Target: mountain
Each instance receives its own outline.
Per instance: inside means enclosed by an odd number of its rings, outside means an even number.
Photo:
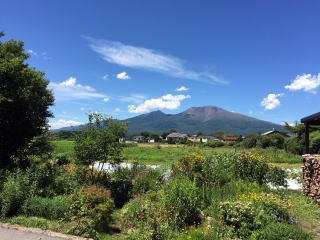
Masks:
[[[205,106],[203,107],[192,107],[183,112],[176,114],[166,114],[160,111],[155,111],[124,120],[121,120],[129,123],[128,135],[136,134],[138,135],[144,131],[161,134],[168,131],[173,130],[183,133],[191,134],[196,134],[200,132],[204,134],[211,135],[218,132],[232,133],[232,134],[245,136],[251,134],[263,133],[274,129],[285,132],[285,129],[281,125],[261,120],[240,114],[228,111],[215,106]],[[68,131],[80,130],[83,129],[84,125],[79,126],[65,127],[54,131],[59,131],[63,130]]]
[[[195,134],[201,132],[204,134],[213,134],[221,131],[245,136],[250,134],[261,133],[275,129],[281,131],[285,131],[281,125],[261,120],[240,114],[228,111],[215,106],[206,106],[202,107],[192,107],[183,112],[176,114],[166,114],[160,111],[156,111],[124,120],[129,123],[129,127],[128,134],[137,134],[143,131],[147,131],[160,134],[172,130],[189,134]]]

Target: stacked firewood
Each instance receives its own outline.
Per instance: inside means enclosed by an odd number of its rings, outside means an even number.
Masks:
[[[307,154],[302,156],[303,165],[302,168],[302,173],[303,179],[302,190],[303,194],[310,197],[316,201],[319,207],[320,207],[320,155],[318,154]]]

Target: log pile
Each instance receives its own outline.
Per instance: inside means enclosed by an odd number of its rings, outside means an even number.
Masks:
[[[316,201],[319,207],[320,207],[320,155],[318,154],[307,154],[302,156],[303,165],[302,168],[302,178],[303,176],[302,190],[303,194],[310,197]]]

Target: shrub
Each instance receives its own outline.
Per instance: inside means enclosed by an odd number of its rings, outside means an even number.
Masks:
[[[267,165],[266,159],[264,156],[256,153],[241,153],[236,157],[235,166],[235,176],[240,179],[246,180],[252,182],[256,182],[260,184],[262,184],[266,183],[268,179],[266,177],[269,170],[268,163]]]
[[[234,178],[234,166],[235,154],[219,154],[210,159],[209,159],[205,162],[203,167],[202,174],[203,178],[202,185],[209,186],[221,186],[233,180]]]
[[[137,173],[135,177],[132,181],[133,186],[130,192],[131,197],[132,196],[138,196],[147,192],[151,190],[155,190],[160,187],[159,186],[162,180],[162,171],[157,169],[149,169],[145,168],[145,169],[138,172]]]
[[[261,208],[275,221],[277,221],[290,222],[289,209],[292,205],[292,203],[286,199],[280,196],[270,193],[268,194],[262,193],[261,193],[250,192],[239,195],[239,199],[242,201],[246,202],[250,202],[254,204],[259,208]]]
[[[162,203],[162,195],[158,192],[149,191],[149,192],[134,199],[133,199],[124,206],[121,211],[121,224],[123,229],[135,229],[134,233],[130,235],[129,239],[170,239],[169,236],[171,234],[171,230],[168,224],[168,217],[170,217],[166,211],[165,213]]]
[[[8,176],[4,184],[3,189],[0,194],[0,203],[1,217],[11,216],[16,214],[20,209],[26,197],[26,193],[23,188],[18,179],[13,176]]]
[[[70,226],[69,233],[86,237],[91,237],[96,238],[97,231],[101,231],[105,232],[109,230],[109,228],[111,221],[111,215],[113,211],[114,207],[114,203],[110,196],[110,192],[103,187],[94,185],[90,185],[75,191],[71,196],[70,201],[71,202],[69,210],[70,215],[64,219]]]
[[[36,216],[41,217],[52,220],[56,219],[60,219],[66,217],[67,214],[70,206],[70,202],[68,201],[68,197],[64,196],[59,196],[52,198],[34,197],[28,198],[24,203],[22,207],[22,213],[26,214],[28,216]]]
[[[290,239],[295,240],[312,240],[313,238],[311,234],[306,232],[294,225],[291,225],[283,223],[271,223],[261,230],[253,233],[251,239],[260,240],[286,240]]]
[[[54,180],[53,186],[53,190],[57,195],[70,194],[77,188],[80,186],[80,185],[77,180],[75,174],[69,173],[61,173],[61,174],[57,176]]]
[[[243,202],[239,201],[231,202],[228,201],[220,203],[219,209],[220,215],[220,219],[228,226],[232,227],[236,236],[242,239],[247,239],[251,234],[253,230],[259,229],[263,226],[269,221],[270,221],[270,217],[260,208],[256,208],[254,204],[250,202]]]
[[[198,191],[195,183],[191,181],[185,177],[176,177],[170,179],[164,187],[163,190],[163,205],[166,212],[169,217],[169,225],[174,229],[180,229],[186,226],[197,224],[200,222],[198,206],[200,201],[199,200]]]
[[[177,164],[173,165],[172,170],[173,176],[184,176],[188,177],[191,181],[195,181],[200,184],[203,180],[202,172],[204,168],[205,162],[207,161],[205,157],[199,154],[194,152],[190,152],[184,156],[179,160]]]

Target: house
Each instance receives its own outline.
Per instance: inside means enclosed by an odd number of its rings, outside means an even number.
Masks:
[[[239,139],[239,137],[227,136],[229,137],[223,137],[223,141],[238,141]]]
[[[173,143],[186,142],[186,141],[188,137],[188,135],[183,133],[173,132],[174,133],[170,133],[166,138],[166,141],[169,143]]]
[[[188,140],[192,142],[196,142],[205,143],[209,141],[216,141],[216,140],[220,141],[221,140],[213,136],[202,136],[204,135],[198,136],[194,135],[188,138]]]
[[[134,141],[138,142],[142,142],[146,139],[145,138],[144,136],[134,136],[133,139]]]
[[[266,136],[272,135],[275,134],[279,134],[283,136],[284,137],[289,137],[289,135],[283,132],[281,132],[277,130],[273,129],[274,130],[268,131],[266,132],[261,134],[261,135]]]

